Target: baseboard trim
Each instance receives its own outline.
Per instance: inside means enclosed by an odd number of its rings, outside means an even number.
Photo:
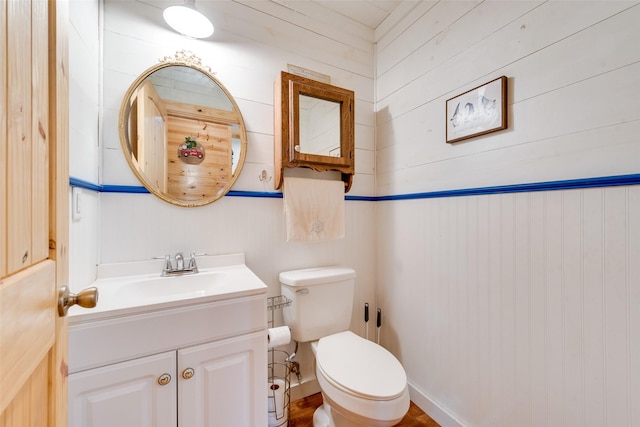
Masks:
[[[466,427],[463,423],[458,420],[450,413],[409,381],[408,383],[410,398],[412,402],[428,415],[442,427]],[[291,382],[290,398],[291,402],[313,395],[321,391],[319,384],[316,378],[311,378],[306,380],[301,383],[297,383],[292,375]]]
[[[458,420],[451,414],[447,410],[443,408],[426,394],[420,390],[409,381],[408,384],[411,401],[423,411],[427,414],[442,427],[465,427],[465,425]]]
[[[292,375],[291,380],[290,398],[291,402],[307,397],[320,392],[321,390],[318,382],[316,378],[305,380],[301,383],[298,383],[295,378],[295,375]]]

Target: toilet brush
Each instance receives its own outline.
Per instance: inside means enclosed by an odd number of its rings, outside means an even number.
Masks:
[[[376,342],[378,345],[380,341],[380,337],[381,319],[381,309],[377,309],[377,314],[376,327],[377,325],[376,334]]]
[[[368,335],[369,328],[368,330],[369,312],[369,305],[370,304],[366,303],[364,305],[364,311],[365,331],[365,337],[368,341],[369,337]]]

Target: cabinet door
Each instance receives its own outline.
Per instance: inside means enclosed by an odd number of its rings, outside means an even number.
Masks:
[[[179,427],[250,427],[267,425],[267,352],[265,331],[178,350],[178,372],[179,378],[178,387]]]
[[[175,369],[176,371],[176,353],[174,351],[124,362],[69,375],[69,427],[112,427],[116,426],[157,427],[175,427],[177,419]],[[168,374],[171,379],[164,385],[160,385],[159,378],[164,374]]]

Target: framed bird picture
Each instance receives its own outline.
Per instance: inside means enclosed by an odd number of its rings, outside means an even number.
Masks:
[[[507,76],[502,76],[469,90],[446,101],[446,143],[453,143],[507,128]]]

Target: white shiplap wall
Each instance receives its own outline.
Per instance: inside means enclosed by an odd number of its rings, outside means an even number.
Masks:
[[[635,2],[604,1],[586,2],[563,1],[537,2],[529,1],[421,2],[405,24],[409,27],[390,34],[378,43],[377,64],[377,195],[419,192],[636,173],[640,147],[635,136],[640,129],[640,50],[634,48],[640,36],[640,9]],[[444,144],[445,100],[501,75],[509,77],[508,130],[456,144]]]
[[[384,313],[383,343],[399,356],[408,373],[413,399],[445,425],[486,426],[640,426],[640,361],[640,190],[639,186],[377,202],[377,296]],[[639,173],[640,77],[640,7],[637,2],[517,1],[424,1],[379,40],[376,66],[377,110],[377,195],[387,195]],[[502,74],[509,77],[509,130],[452,145],[444,143],[445,100]]]
[[[235,98],[242,112],[247,127],[249,150],[244,168],[233,190],[270,191],[257,178],[263,169],[273,176],[273,83],[279,72],[291,64],[311,69],[331,76],[333,84],[354,90],[356,94],[356,176],[350,194],[371,196],[374,192],[374,159],[373,62],[371,35],[361,30],[358,38],[352,34],[353,28],[343,32],[325,24],[310,24],[309,19],[296,13],[289,17],[293,22],[273,16],[272,8],[289,11],[283,6],[273,2],[200,1],[197,6],[211,17],[217,30],[211,40],[202,41],[186,39],[171,31],[162,20],[162,6],[170,2],[106,1],[104,25],[104,165],[103,182],[107,184],[137,185],[137,181],[131,172],[120,150],[117,123],[121,99],[129,86],[141,72],[158,62],[158,58],[173,54],[180,49],[191,50],[212,68],[216,76]]]

